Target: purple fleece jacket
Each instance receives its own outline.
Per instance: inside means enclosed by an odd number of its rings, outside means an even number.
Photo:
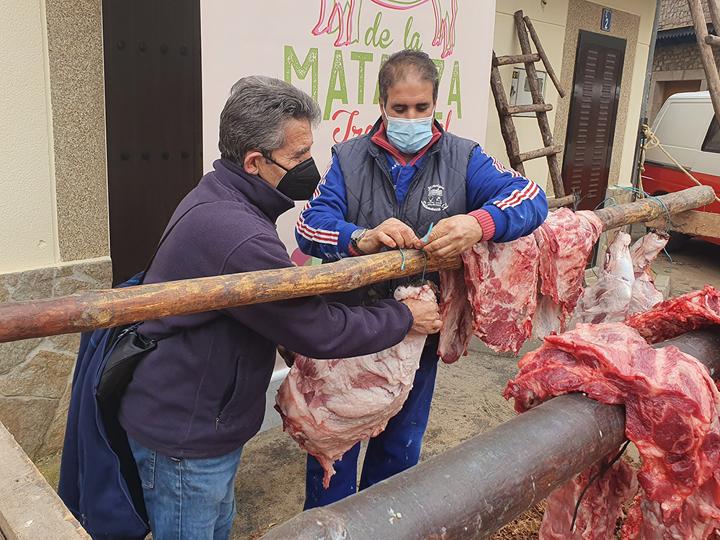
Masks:
[[[172,457],[199,458],[220,456],[239,448],[258,431],[264,417],[265,395],[273,371],[276,344],[314,358],[352,357],[376,352],[400,343],[412,326],[412,315],[407,307],[393,300],[384,300],[368,308],[348,307],[316,296],[145,322],[139,330],[146,336],[160,339],[156,348],[141,361],[122,401],[119,420],[129,435],[145,446]],[[240,166],[225,160],[220,160],[178,206],[170,223],[174,223],[189,209],[194,206],[178,223],[162,245],[145,279],[149,283],[294,266],[276,232],[275,220],[294,203],[258,177],[245,173]]]

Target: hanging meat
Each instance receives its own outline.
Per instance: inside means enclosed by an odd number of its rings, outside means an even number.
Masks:
[[[706,368],[698,360],[674,347],[654,348],[647,343],[665,340],[688,331],[720,323],[720,293],[711,287],[659,304],[651,311],[631,318],[634,328],[622,323],[580,324],[575,330],[546,338],[544,346],[520,359],[520,374],[506,387],[505,398],[514,398],[516,411],[522,412],[554,396],[574,392],[584,392],[591,398],[609,404],[624,404],[626,411],[626,435],[637,447],[643,461],[638,477],[640,489],[623,527],[622,537],[630,539],[663,539],[706,540],[720,524],[720,485],[716,476],[720,466],[720,395]],[[618,494],[628,498],[632,493],[632,484],[628,482],[626,466],[615,465],[604,473],[601,481],[579,507],[573,532],[571,528],[574,511],[570,511],[567,502],[577,499],[592,473],[585,473],[551,494],[541,530],[541,539],[606,540],[609,525],[619,517],[620,505],[616,504]],[[597,523],[597,530],[587,524]]]
[[[276,408],[282,417],[284,428],[303,449],[318,459],[324,470],[323,485],[327,488],[334,473],[333,463],[358,442],[376,436],[384,430],[388,422],[403,406],[411,389],[426,339],[426,335],[410,332],[401,343],[385,351],[361,357],[332,360],[317,360],[298,355],[288,375],[279,389],[276,399]],[[394,294],[397,300],[415,298],[428,302],[436,302],[435,292],[427,285],[421,287],[399,287]]]

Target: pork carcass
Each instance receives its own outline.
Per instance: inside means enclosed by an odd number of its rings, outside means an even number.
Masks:
[[[533,316],[536,308],[539,253],[535,238],[530,235],[508,243],[480,242],[462,254],[464,268],[459,270],[441,272],[441,295],[440,312],[443,325],[440,335],[439,356],[445,363],[452,363],[465,353],[473,333],[490,348],[499,352],[518,351],[531,334]]]
[[[327,488],[334,473],[333,463],[358,442],[376,436],[384,430],[388,422],[403,406],[411,389],[426,339],[426,335],[410,332],[401,343],[385,351],[361,357],[332,360],[317,360],[298,355],[288,375],[279,389],[276,399],[276,408],[282,417],[284,428],[303,449],[317,458],[324,470],[323,485]],[[396,300],[415,298],[428,302],[436,302],[435,292],[428,286],[419,287],[399,287],[395,293]]]
[[[442,361],[449,364],[455,362],[462,356],[467,355],[467,351],[473,332],[473,315],[472,306],[468,298],[468,293],[465,280],[465,270],[463,268],[456,270],[440,271],[440,288],[441,292],[440,315],[443,324],[439,338],[438,354]]]
[[[695,359],[672,346],[654,350],[636,330],[621,322],[593,325],[580,324],[575,330],[561,335],[548,337],[542,347],[520,359],[520,374],[507,385],[505,398],[515,398],[515,409],[522,412],[554,396],[574,392],[583,392],[593,399],[610,404],[624,404],[626,409],[626,435],[637,446],[643,461],[638,477],[642,495],[635,503],[639,505],[626,527],[624,538],[657,539],[674,538],[685,539],[706,538],[697,534],[696,530],[720,526],[718,502],[714,474],[720,464],[720,421],[718,417],[720,395],[706,368]],[[566,511],[546,512],[547,530],[557,530],[551,522],[567,523]],[[567,530],[567,539],[605,540],[608,536],[575,536]],[[583,501],[584,512],[603,511],[586,505],[597,505],[599,501]],[[577,488],[571,483],[559,489],[571,491]]]
[[[602,231],[602,224],[592,212],[573,212],[567,209],[561,209],[550,215],[544,224],[534,234],[506,243],[481,242],[462,254],[464,266],[464,284],[461,278],[461,271],[441,272],[441,316],[444,324],[440,336],[439,353],[444,362],[452,363],[466,352],[472,332],[491,349],[500,352],[517,352],[533,332],[533,324],[541,328],[535,333],[541,336],[560,330],[582,294],[585,268],[589,254]],[[542,280],[542,294],[538,294],[538,282]]]
[[[634,270],[635,280],[630,304],[628,308],[628,315],[646,311],[663,301],[663,295],[655,286],[653,277],[650,267],[659,254],[665,247],[669,239],[669,234],[659,231],[655,231],[647,234],[635,242],[630,251]]]
[[[720,292],[711,286],[706,286],[704,289],[673,298],[659,304],[649,311],[630,316],[624,323],[634,328],[650,343],[655,343],[671,339],[687,332],[700,329],[715,324],[720,324]]]
[[[619,232],[608,248],[606,252],[604,265],[596,282],[585,289],[576,309],[573,320],[568,327],[572,328],[578,323],[618,322],[625,319],[631,302],[635,280],[633,265],[629,248],[631,237],[623,232]]]
[[[584,275],[588,259],[595,244],[603,231],[603,225],[593,212],[587,211],[574,212],[564,207],[550,214],[544,224],[534,232],[540,252],[539,272],[540,276],[540,295],[538,299],[536,314],[533,323],[535,336],[542,338],[551,334],[564,331],[566,324],[573,313],[583,291]]]
[[[548,498],[545,515],[550,517],[542,521],[538,536],[544,540],[566,540],[571,538],[586,539],[615,539],[616,522],[621,513],[623,504],[635,494],[638,488],[637,477],[628,463],[623,458],[613,463],[609,456],[554,491]],[[575,515],[575,509],[580,496],[586,502],[580,505]],[[588,488],[588,483],[592,479],[592,484]]]
[[[489,242],[479,243],[462,255],[469,301],[472,308],[474,334],[490,348],[499,352],[511,351],[516,354],[532,333],[532,321],[536,307],[539,253],[537,244],[533,236],[527,236],[508,243],[495,243]]]

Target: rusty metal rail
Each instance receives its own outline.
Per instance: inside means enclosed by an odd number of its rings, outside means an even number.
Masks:
[[[54,299],[0,304],[0,343],[22,339],[78,332],[177,315],[183,315],[232,307],[349,290],[381,281],[420,274],[425,269],[430,271],[460,267],[460,260],[427,260],[421,251],[391,252],[346,259],[327,265],[261,271],[194,279],[119,289],[92,291]],[[608,229],[659,218],[667,214],[677,214],[709,204],[714,200],[714,192],[710,186],[698,186],[664,196],[598,210],[596,214]]]
[[[578,394],[555,398],[432,459],[348,498],[326,507],[304,512],[263,536],[263,540],[315,540],[319,538],[353,540],[485,539],[548,496],[552,491],[619,447],[625,439],[624,430],[625,417],[623,407],[602,404]],[[703,361],[715,379],[720,371],[720,326],[710,330],[693,332],[657,346],[673,345]]]

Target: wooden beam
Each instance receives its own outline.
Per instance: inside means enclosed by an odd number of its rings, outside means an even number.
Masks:
[[[455,269],[461,266],[459,258],[448,260],[427,259],[421,251],[392,251],[379,254],[350,258],[324,265],[288,268],[200,278],[117,289],[90,291],[60,298],[0,304],[0,342],[84,331],[121,325],[138,321],[217,310],[239,306],[351,290],[367,285],[392,279],[420,275],[424,270]],[[598,210],[596,214],[607,229],[654,220],[667,212],[674,214],[710,204],[716,195],[710,186],[698,186],[674,193]]]
[[[549,209],[555,209],[567,206],[573,205],[576,199],[575,195],[570,195],[560,198],[548,198],[548,205]]]
[[[562,152],[563,148],[559,145],[557,145],[548,147],[535,150],[525,153],[519,155],[518,159],[523,162],[543,157],[553,156],[558,154]]]
[[[541,42],[532,22],[528,15],[523,18],[528,29],[532,40],[544,65],[546,70],[557,90],[561,98],[565,97],[566,93],[553,68],[542,46]]]
[[[77,521],[6,428],[0,423],[0,487],[0,523],[1,537],[11,540],[55,539],[60,540],[90,540],[90,537]]]
[[[547,156],[549,170],[556,198],[565,196],[565,191],[561,175],[561,171],[558,158],[556,154],[552,154]],[[522,11],[517,11],[514,15],[517,32],[523,54],[531,54],[532,52],[527,30]],[[537,76],[537,71],[533,63],[527,63],[526,68],[527,80],[530,87],[534,104],[543,103],[544,101]],[[554,146],[554,142],[552,132],[546,112],[537,112],[537,118],[545,148]]]
[[[708,0],[707,4],[714,29],[714,32],[717,34],[720,30],[720,10],[718,7],[717,0]]]
[[[520,64],[531,62],[536,62],[541,60],[540,55],[536,53],[531,54],[513,55],[509,55],[497,57],[493,57],[493,65],[497,67],[500,66]]]
[[[720,37],[713,35],[709,35],[705,37],[705,42],[709,45],[717,47],[720,46]]]
[[[526,175],[523,163],[516,158],[520,152],[517,133],[511,117],[503,114],[510,106],[509,106],[498,68],[493,66],[491,69],[490,84],[496,107],[498,114],[502,137],[505,144],[507,154],[510,160],[510,166],[522,175]],[[493,50],[493,61],[497,58]]]
[[[529,104],[527,105],[510,106],[504,110],[504,114],[509,116],[526,113],[548,112],[554,109],[551,104]]]
[[[716,119],[720,122],[720,76],[715,61],[712,49],[707,45],[706,40],[708,36],[707,30],[707,26],[701,0],[687,0],[693,21],[698,44],[698,48],[706,76],[710,95]]]
[[[649,227],[670,230],[693,236],[702,236],[714,238],[720,238],[720,214],[693,210],[681,214],[673,215],[669,223],[664,217],[646,224]]]

